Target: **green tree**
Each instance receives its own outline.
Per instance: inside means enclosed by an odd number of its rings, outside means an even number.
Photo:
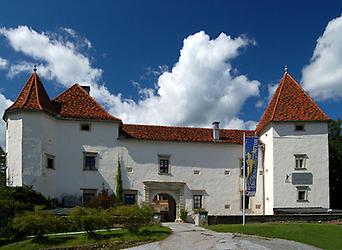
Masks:
[[[331,208],[342,208],[342,201],[341,197],[342,189],[342,128],[341,130],[342,123],[342,119],[335,120],[337,121],[332,120],[329,125],[329,162],[330,184],[330,204]]]
[[[0,146],[0,187],[6,186],[6,155],[2,148]]]
[[[118,156],[117,166],[116,183],[116,197],[119,203],[122,203],[123,201],[123,195],[122,184],[121,167],[121,162],[119,157]]]

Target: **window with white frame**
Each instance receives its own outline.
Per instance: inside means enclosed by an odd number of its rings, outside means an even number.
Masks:
[[[83,166],[83,170],[97,170],[97,153],[91,152],[84,152],[83,154],[84,162]]]
[[[196,195],[193,195],[193,209],[198,209],[202,208],[202,195],[198,194],[194,194]]]
[[[159,174],[169,174],[170,172],[170,156],[168,155],[160,155],[158,156],[159,160]]]
[[[296,154],[294,155],[295,159],[295,169],[298,170],[302,170],[306,169],[306,159],[308,158],[306,154]]]
[[[308,195],[309,187],[307,186],[298,186],[297,189],[297,202],[307,202],[308,200]]]

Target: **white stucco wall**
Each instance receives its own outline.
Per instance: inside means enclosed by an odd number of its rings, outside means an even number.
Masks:
[[[273,214],[273,208],[315,207],[320,207],[329,208],[329,179],[328,144],[328,130],[327,123],[321,122],[301,122],[305,127],[305,131],[295,131],[295,122],[289,122],[285,123],[275,122],[267,127],[259,138],[265,145],[265,214]],[[291,178],[293,173],[312,173],[313,177],[313,185],[295,185],[291,183]],[[295,154],[306,154],[308,158],[306,161],[307,170],[295,170]],[[297,201],[298,195],[297,186],[309,186],[308,197],[308,202],[303,202]],[[286,176],[290,177],[286,182]]]

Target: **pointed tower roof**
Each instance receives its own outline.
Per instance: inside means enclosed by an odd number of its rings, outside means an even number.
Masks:
[[[6,111],[6,112],[15,110],[19,110],[23,109],[28,110],[35,110],[42,111],[50,113],[55,114],[56,111],[37,73],[33,72],[19,94],[15,101]]]
[[[84,119],[104,120],[115,121],[121,121],[120,119],[109,114],[100,104],[95,101],[83,87],[78,84],[75,84],[69,88],[54,99],[53,101],[59,116],[63,118]]]
[[[329,121],[330,119],[319,107],[315,102],[303,89],[286,70],[275,93],[270,101],[268,106],[264,112],[258,125],[256,129],[256,133],[260,133],[261,130],[267,126],[270,122],[275,121]]]

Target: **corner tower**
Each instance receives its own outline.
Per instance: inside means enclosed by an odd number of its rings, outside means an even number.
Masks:
[[[283,76],[276,91],[264,113],[256,129],[256,132],[264,146],[265,192],[265,214],[271,214],[299,209],[308,211],[313,208],[329,208],[329,185],[328,140],[328,124],[329,118],[318,106],[314,101],[302,88],[286,70]]]

